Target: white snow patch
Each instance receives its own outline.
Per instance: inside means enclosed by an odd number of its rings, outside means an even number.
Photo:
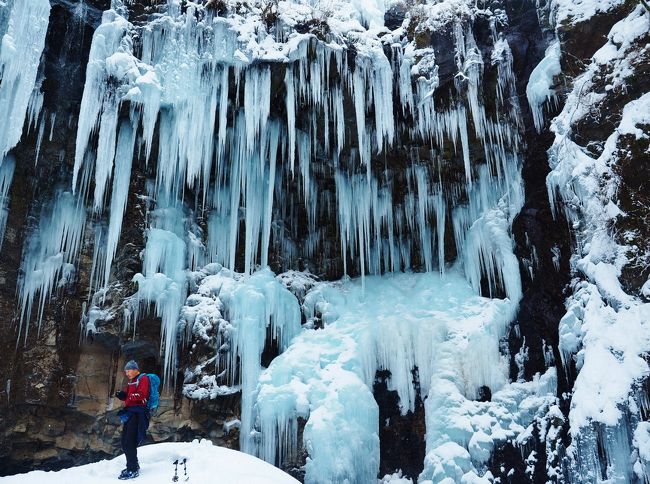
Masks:
[[[597,14],[607,12],[614,8],[623,4],[625,0],[550,0],[549,4],[551,12],[551,17],[557,26],[565,22],[578,23],[587,20]]]
[[[196,440],[190,443],[162,443],[143,446],[138,449],[138,457],[141,468],[140,475],[135,482],[139,484],[159,484],[163,482],[171,482],[174,475],[174,467],[173,462],[177,459],[187,458],[187,472],[190,478],[189,482],[197,484],[211,484],[215,482],[226,484],[298,484],[297,480],[269,464],[252,456],[226,448],[215,446],[208,440]],[[35,471],[24,474],[0,478],[3,484],[68,484],[75,482],[88,482],[94,484],[116,484],[118,475],[125,466],[124,455],[112,459],[54,472]],[[184,482],[183,464],[178,469],[179,481]]]

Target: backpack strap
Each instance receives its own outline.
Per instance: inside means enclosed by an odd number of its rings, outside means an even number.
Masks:
[[[140,373],[136,379],[136,386],[139,386],[140,379],[144,376],[149,376],[145,373]],[[145,400],[145,402],[147,402],[149,398],[148,396]],[[150,385],[149,387],[149,392],[151,391],[151,387]],[[149,381],[149,386],[150,384],[150,382]]]

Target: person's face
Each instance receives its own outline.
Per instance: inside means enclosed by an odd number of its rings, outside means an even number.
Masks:
[[[128,369],[124,371],[126,375],[130,380],[136,377],[139,373],[139,371],[135,369]]]

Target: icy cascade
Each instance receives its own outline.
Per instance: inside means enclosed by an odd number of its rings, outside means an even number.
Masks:
[[[560,207],[575,230],[577,248],[571,263],[579,278],[575,280],[572,294],[567,301],[567,312],[560,322],[560,345],[564,365],[569,366],[572,360],[578,372],[574,386],[569,417],[571,428],[573,457],[571,475],[574,482],[603,479],[621,483],[647,479],[648,456],[639,446],[646,441],[647,428],[639,423],[647,406],[644,396],[636,396],[636,386],[649,374],[645,355],[650,343],[650,305],[625,292],[619,281],[622,268],[628,263],[626,247],[617,243],[611,230],[614,221],[624,215],[615,203],[619,180],[613,169],[626,153],[620,147],[626,137],[643,138],[648,135],[641,127],[649,123],[650,97],[647,93],[625,105],[618,125],[596,155],[572,140],[573,127],[605,98],[594,82],[604,71],[609,90],[625,89],[628,76],[633,75],[643,58],[641,46],[646,45],[648,37],[648,13],[640,6],[612,28],[606,44],[594,54],[585,72],[576,78],[563,110],[552,124],[556,139],[549,153],[552,170],[547,179],[550,201],[557,211]],[[607,464],[605,470],[601,465],[603,457]]]
[[[259,271],[249,277],[229,271],[218,264],[210,264],[192,276],[193,284],[198,284],[197,292],[189,296],[181,313],[181,326],[196,337],[215,346],[215,358],[196,368],[195,372],[200,373],[208,363],[224,373],[219,375],[224,384],[218,384],[215,377],[204,378],[198,385],[186,385],[183,392],[192,398],[213,398],[222,393],[229,393],[233,387],[242,389],[241,432],[241,449],[250,453],[255,453],[255,443],[253,439],[253,408],[255,391],[262,368],[260,359],[269,335],[283,352],[300,329],[301,315],[297,299],[274,277],[269,269]],[[194,375],[190,372],[186,376],[186,381]]]
[[[480,301],[473,315],[487,318],[486,335],[460,328],[458,338],[469,340],[469,352],[483,348],[487,371],[469,365],[466,380],[453,379],[454,390],[466,399],[475,398],[479,387],[503,388],[507,379],[497,348],[522,293],[509,231],[522,202],[519,151],[520,122],[509,46],[492,22],[492,54],[484,60],[468,20],[453,22],[457,72],[451,97],[442,109],[435,104],[438,70],[432,49],[418,49],[398,32],[379,38],[374,32],[350,31],[336,43],[325,43],[282,26],[271,36],[256,17],[214,17],[190,4],[185,15],[171,3],[166,13],[139,27],[128,23],[126,7],[106,12],[93,40],[77,135],[73,188],[82,191],[86,179],[94,177],[93,209],[98,226],[93,269],[97,287],[109,285],[133,164],[142,160],[150,165],[146,242],[142,272],[133,278],[138,287],[124,318],[130,325],[151,308],[161,319],[165,381],[175,375],[177,355],[189,337],[214,347],[214,356],[186,374],[185,394],[193,398],[211,397],[242,389],[242,447],[275,463],[292,459],[297,452],[298,416],[308,419],[303,438],[309,454],[308,480],[369,482],[376,476],[378,464],[377,407],[370,389],[377,369],[389,369],[403,413],[414,409],[417,387],[410,372],[418,367],[421,397],[429,394],[435,368],[435,354],[454,333],[433,314],[414,316],[413,324],[391,321],[373,328],[367,319],[339,321],[316,300],[339,297],[333,288],[307,294],[309,319],[320,313],[333,322],[322,331],[301,331],[298,301],[264,268],[273,254],[284,268],[332,251],[327,244],[338,242],[345,273],[376,274],[417,268],[447,273],[449,252],[457,256],[451,284],[464,295],[458,305]],[[277,392],[294,370],[285,363],[301,347],[290,343],[293,336],[326,357],[316,375],[307,362],[299,393]],[[382,159],[392,150],[405,159],[405,170],[381,170]],[[262,375],[261,355],[275,341],[282,355]],[[505,294],[506,299],[491,304],[477,296],[485,279],[491,294]],[[497,81],[492,92],[484,92],[483,70],[494,69]],[[458,463],[466,472],[482,473],[484,462],[477,458],[471,467]],[[482,99],[494,96],[498,113],[488,115]],[[334,457],[344,440],[346,465],[337,466]],[[433,438],[426,446],[433,462],[441,442]],[[285,112],[271,110],[272,102],[280,95]],[[365,308],[356,282],[352,287],[359,308]],[[419,334],[428,333],[436,344],[424,346]],[[386,347],[388,340],[401,342],[398,353]],[[407,152],[401,143],[430,147]],[[329,429],[346,421],[334,436]],[[340,344],[327,350],[329,337]],[[430,283],[445,284],[429,273]],[[355,45],[352,57],[344,43]],[[210,262],[200,273],[188,273]],[[458,354],[448,364],[460,363]]]
[[[49,22],[50,4],[48,0],[14,0],[0,7],[3,11],[0,17],[0,126],[0,161],[19,142],[34,89],[41,89],[36,84],[39,65]],[[36,118],[39,113],[31,112],[30,116]]]
[[[560,42],[557,40],[547,48],[545,56],[542,60],[535,68],[530,75],[526,90],[527,99],[532,112],[534,124],[538,132],[541,132],[544,126],[544,107],[547,103],[551,103],[551,105],[557,101],[556,94],[552,87],[554,83],[555,76],[561,75],[560,58]]]
[[[170,201],[160,194],[155,198],[151,198],[155,204],[148,216],[148,223],[142,273],[136,274],[133,279],[139,288],[132,298],[131,311],[124,320],[129,323],[136,324],[143,310],[148,310],[152,304],[155,309],[155,315],[161,319],[161,352],[164,356],[163,367],[163,375],[166,386],[175,381],[176,354],[179,346],[178,336],[178,316],[187,294],[187,238],[188,229],[186,225],[187,217],[182,204],[177,201]]]
[[[20,316],[19,337],[25,325],[25,341],[28,334],[30,318],[36,302],[38,326],[40,328],[46,303],[53,291],[62,288],[73,282],[76,261],[81,244],[85,225],[86,211],[83,202],[71,193],[58,188],[52,201],[43,207],[36,227],[32,228],[23,249],[21,269],[22,273],[18,283],[18,294],[21,310]]]
[[[410,101],[402,108],[419,111],[414,128],[405,128],[414,138],[435,139],[441,150],[448,141],[462,151],[468,188],[473,178],[469,154],[467,125],[469,113],[488,160],[493,184],[498,184],[508,165],[517,164],[518,137],[516,108],[502,121],[487,119],[479,94],[482,62],[470,30],[459,29],[459,61],[468,81],[457,86],[461,93],[467,91],[469,110],[460,101],[448,111],[437,112],[429,97],[438,80],[418,75],[418,87],[428,81],[429,93],[413,93],[409,75],[400,74],[397,88],[391,61],[401,74],[423,66],[412,66],[416,52],[396,44],[395,59],[388,60],[379,41],[357,36],[357,55],[353,62],[342,48],[316,41],[309,36],[294,34],[290,41],[262,49],[257,41],[244,44],[236,35],[242,27],[225,18],[166,15],[142,28],[138,59],[132,55],[132,27],[115,12],[109,12],[97,32],[91,57],[77,142],[75,173],[94,167],[84,163],[87,154],[95,152],[95,210],[103,211],[106,186],[112,176],[118,105],[128,101],[139,110],[146,156],[150,156],[157,119],[160,127],[156,179],[168,197],[176,197],[183,183],[196,194],[197,202],[209,209],[210,234],[229,228],[230,237],[209,237],[207,259],[234,267],[236,252],[243,247],[246,272],[268,260],[268,250],[290,246],[286,231],[272,231],[272,219],[282,219],[288,208],[277,203],[302,203],[306,207],[309,231],[293,252],[308,257],[324,242],[323,228],[315,226],[315,217],[323,212],[313,166],[320,154],[333,158],[337,183],[339,218],[347,226],[339,227],[342,240],[355,234],[351,243],[342,243],[343,257],[353,259],[356,271],[376,273],[388,267],[395,271],[409,268],[413,251],[422,251],[421,265],[429,271],[436,265],[428,253],[437,253],[440,261],[445,251],[442,234],[453,191],[448,188],[433,190],[436,170],[426,170],[427,181],[411,183],[407,203],[419,204],[421,226],[436,216],[438,227],[434,232],[421,228],[416,239],[407,225],[405,237],[393,238],[395,228],[382,223],[370,230],[362,225],[383,208],[368,204],[357,217],[349,213],[346,200],[349,171],[365,171],[369,185],[385,186],[386,181],[371,172],[370,157],[391,147],[397,134],[393,102],[394,93]],[[269,115],[272,70],[284,69],[286,120]],[[497,39],[500,55],[491,60],[498,65],[500,95],[513,87],[508,45]],[[357,132],[345,128],[343,99],[353,99]],[[395,220],[409,218],[411,208],[396,203],[397,214],[385,214]],[[287,196],[296,168],[300,172],[298,197]],[[432,187],[423,197],[438,198],[434,204],[418,199],[418,189]],[[239,225],[245,226],[245,239],[239,240]],[[242,222],[238,207],[244,206],[247,214]],[[276,162],[281,154],[289,159],[289,164]],[[278,67],[258,63],[265,60],[278,62]],[[96,141],[91,135],[95,126],[100,126]],[[348,143],[358,146],[348,154]],[[118,86],[105,90],[107,81]],[[234,87],[240,95],[228,97]]]
[[[522,434],[538,412],[554,402],[555,378],[553,371],[533,382],[508,384],[507,362],[499,351],[499,341],[510,324],[513,302],[479,297],[455,268],[442,277],[436,274],[399,274],[365,278],[365,289],[360,280],[341,283],[320,283],[307,293],[303,305],[309,326],[317,317],[324,328],[303,330],[260,377],[255,406],[259,443],[258,454],[267,461],[283,465],[297,461],[299,445],[308,451],[305,482],[373,482],[378,470],[378,409],[371,390],[377,369],[390,370],[389,389],[397,391],[402,413],[414,410],[417,383],[422,397],[426,399],[427,455],[422,480],[456,476],[456,480],[482,475],[494,445]],[[482,386],[488,386],[494,392],[492,402],[474,402]],[[306,421],[302,443],[298,442],[298,417]],[[412,368],[418,369],[415,381]]]
[[[93,210],[97,216],[93,277],[96,287],[107,286],[120,233],[134,152],[151,164],[155,179],[150,195],[169,219],[159,228],[156,215],[148,230],[143,273],[135,279],[139,286],[135,306],[153,304],[163,319],[165,375],[171,375],[177,343],[173,315],[187,295],[182,273],[214,261],[233,271],[242,252],[244,273],[251,274],[257,265],[268,265],[270,253],[280,254],[283,268],[332,250],[327,220],[336,228],[344,270],[363,274],[419,268],[445,272],[446,230],[454,229],[454,248],[473,287],[480,292],[482,278],[487,278],[490,293],[503,289],[510,301],[518,301],[521,293],[508,228],[522,201],[519,174],[519,116],[509,47],[492,22],[493,51],[488,62],[498,75],[494,93],[482,93],[483,58],[468,23],[453,23],[458,73],[450,106],[439,110],[432,101],[439,81],[432,49],[418,49],[395,33],[379,40],[373,32],[347,31],[347,42],[355,44],[355,57],[339,44],[325,43],[282,27],[288,39],[280,44],[260,26],[255,36],[247,29],[258,17],[215,17],[191,5],[184,15],[172,4],[167,13],[137,27],[127,22],[127,7],[106,11],[93,39],[77,133],[73,189],[79,189],[88,177],[94,176]],[[392,150],[398,137],[432,145],[426,160],[414,151],[402,180],[392,173],[373,170],[373,158]],[[285,113],[271,113],[272,83],[284,94]],[[487,116],[482,99],[488,95],[497,97],[499,116]],[[445,165],[462,159],[463,178],[443,175]],[[486,163],[474,167],[469,141],[474,137]],[[402,114],[413,122],[397,124],[393,101],[400,97]],[[184,207],[201,207],[201,218],[207,219],[207,230],[198,227],[193,212]],[[159,258],[172,250],[174,265],[162,268]],[[353,104],[354,122],[345,117],[344,101]],[[166,303],[153,290],[173,291]],[[335,182],[323,187],[323,173]],[[184,223],[173,222],[173,217],[187,217]]]

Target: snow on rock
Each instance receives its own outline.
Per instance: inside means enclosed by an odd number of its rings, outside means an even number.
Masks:
[[[618,217],[627,216],[616,206],[616,194],[619,181],[613,169],[620,155],[618,148],[620,138],[625,135],[647,136],[639,127],[647,124],[650,97],[647,93],[625,105],[618,126],[595,154],[572,140],[573,129],[606,95],[594,84],[597,72],[606,72],[607,90],[625,88],[627,77],[634,73],[633,65],[648,47],[642,48],[647,39],[649,16],[644,7],[640,5],[625,18],[612,27],[606,44],[596,52],[585,72],[576,78],[563,110],[551,124],[556,137],[549,153],[552,170],[547,177],[549,197],[554,208],[561,205],[576,237],[576,252],[570,262],[577,276],[573,283],[573,292],[566,302],[567,312],[560,322],[560,350],[566,366],[572,358],[578,372],[574,386],[569,417],[573,441],[570,454],[576,463],[576,472],[584,478],[594,479],[601,476],[599,454],[604,454],[608,462],[607,477],[621,482],[632,479],[630,437],[638,420],[638,406],[634,401],[636,385],[650,373],[646,357],[650,345],[650,305],[625,292],[619,281],[621,270],[627,262],[627,247],[617,244],[611,231],[612,222]]]
[[[587,20],[597,14],[601,14],[609,11],[623,4],[625,0],[551,0],[545,3],[550,10],[551,16],[555,24],[559,25],[566,22],[573,23],[577,23]]]
[[[196,293],[189,296],[181,312],[181,325],[187,325],[188,330],[205,340],[213,342],[217,351],[214,359],[210,359],[185,376],[184,394],[192,398],[214,398],[219,395],[233,393],[234,388],[242,391],[242,449],[252,453],[251,432],[253,425],[254,394],[262,368],[260,358],[265,345],[268,331],[273,339],[278,342],[280,351],[284,350],[300,328],[301,316],[297,298],[267,269],[261,270],[248,277],[242,274],[235,273],[215,263],[193,275]],[[227,371],[218,383],[214,375],[202,376],[198,382],[194,375],[200,375],[207,364],[217,368],[225,367]]]
[[[378,482],[381,484],[389,484],[387,483],[396,484],[413,484],[413,479],[403,477],[401,470],[392,474],[386,475]]]
[[[645,282],[641,289],[641,293],[646,299],[650,299],[650,278],[649,280]]]
[[[638,454],[636,462],[633,463],[635,473],[640,481],[650,474],[650,422],[639,422],[634,432],[633,444],[638,450]]]
[[[138,457],[140,465],[140,475],[135,482],[139,484],[159,484],[163,482],[171,482],[174,475],[174,460],[187,458],[187,473],[190,478],[189,482],[199,484],[211,484],[215,482],[226,484],[298,484],[297,480],[269,464],[250,455],[214,445],[208,440],[196,440],[190,443],[162,443],[142,446],[138,450]],[[69,484],[75,482],[87,482],[95,484],[114,484],[125,465],[124,455],[116,458],[54,472],[35,471],[8,477],[0,477],[2,484]],[[184,473],[182,464],[178,466],[179,482],[184,482]]]

